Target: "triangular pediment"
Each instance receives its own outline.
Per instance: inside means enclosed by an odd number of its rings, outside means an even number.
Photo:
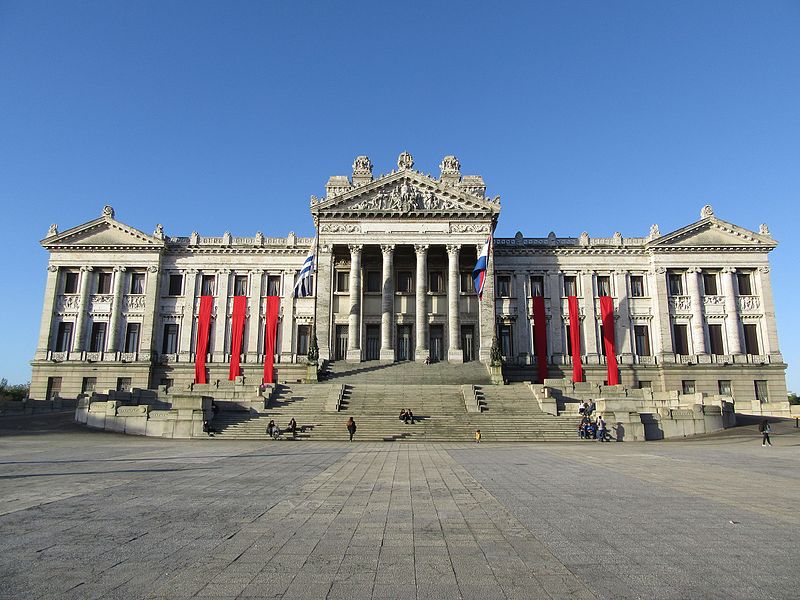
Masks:
[[[312,213],[320,217],[369,216],[392,218],[425,216],[432,217],[440,216],[449,218],[454,215],[474,215],[491,216],[500,212],[499,200],[492,201],[484,197],[472,194],[453,185],[446,184],[415,171],[406,170],[390,174],[375,181],[347,190],[340,194],[312,205]]]
[[[655,239],[649,244],[652,249],[679,247],[693,248],[706,247],[720,248],[725,247],[743,247],[771,249],[777,245],[776,241],[767,234],[757,233],[711,216]]]
[[[92,248],[158,249],[164,246],[164,241],[154,236],[149,235],[107,216],[104,216],[70,229],[61,233],[56,233],[46,238],[40,243],[47,249]]]

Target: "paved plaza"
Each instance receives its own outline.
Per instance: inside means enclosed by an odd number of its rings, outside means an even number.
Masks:
[[[446,444],[184,441],[146,439],[80,429],[64,414],[39,417],[0,418],[0,596],[8,598],[145,598],[438,599],[797,598],[800,587],[798,536],[800,529],[800,433],[788,423],[776,426],[773,448],[763,448],[753,425],[702,439],[656,443]]]

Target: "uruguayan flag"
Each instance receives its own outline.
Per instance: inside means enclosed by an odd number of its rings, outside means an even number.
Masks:
[[[315,244],[312,244],[312,246],[307,257],[304,262],[296,283],[294,289],[294,297],[305,297],[313,294],[313,279],[315,252]]]
[[[489,250],[491,239],[491,235],[487,240],[478,258],[472,273],[475,291],[479,298],[482,298],[482,294],[484,286],[489,257]]]

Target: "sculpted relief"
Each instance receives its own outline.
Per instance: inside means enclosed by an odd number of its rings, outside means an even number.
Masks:
[[[421,191],[406,181],[391,190],[382,192],[372,197],[353,204],[350,208],[354,210],[387,211],[393,211],[406,213],[418,210],[444,210],[455,209],[459,206],[453,201],[436,195],[429,191]]]

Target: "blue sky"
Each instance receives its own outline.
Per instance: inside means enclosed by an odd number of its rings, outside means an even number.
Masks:
[[[0,0],[0,204],[3,208],[1,266],[6,286],[0,300],[0,377],[27,382],[38,333],[47,255],[38,244],[52,222],[63,230],[99,216],[103,204],[112,203],[119,219],[149,233],[159,221],[170,235],[188,235],[194,228],[205,235],[313,233],[307,205],[310,194],[321,195],[328,175],[349,173],[354,156],[368,153],[378,174],[392,169],[401,150],[410,150],[421,170],[435,173],[444,154],[458,155],[464,172],[483,174],[490,194],[503,196],[499,234],[576,235],[585,229],[592,235],[645,235],[654,221],[666,232],[696,220],[702,204],[712,203],[719,217],[754,230],[765,221],[781,244],[770,256],[783,355],[792,366],[800,359],[797,268],[800,250],[796,234],[800,183],[800,2],[367,2],[17,2]],[[789,388],[800,390],[800,368],[789,368]]]

